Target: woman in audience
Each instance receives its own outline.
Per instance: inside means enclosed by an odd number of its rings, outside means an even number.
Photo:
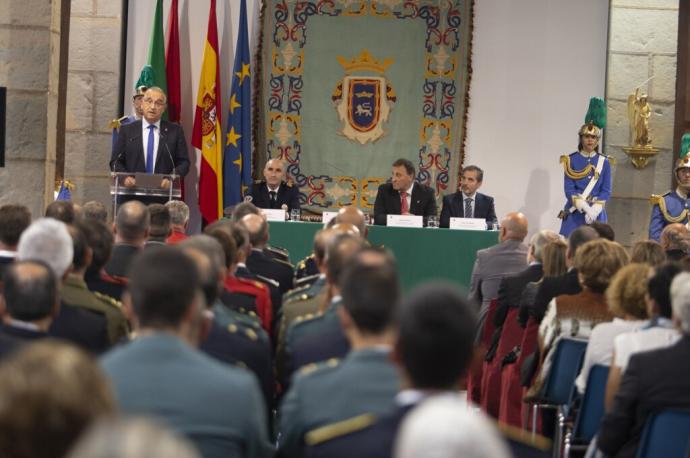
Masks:
[[[544,381],[550,369],[552,354],[557,340],[561,337],[589,338],[594,325],[612,320],[613,316],[607,306],[604,294],[614,274],[628,262],[627,252],[620,244],[603,239],[596,239],[581,246],[576,253],[575,264],[582,289],[580,293],[573,295],[562,295],[555,298],[550,302],[539,328],[539,349],[543,359],[540,371],[535,382],[528,392],[527,399],[533,399],[539,396]]]
[[[576,381],[576,387],[580,393],[584,393],[590,369],[595,364],[610,365],[615,337],[620,334],[634,330],[643,325],[648,316],[645,299],[646,291],[646,281],[650,268],[648,264],[634,263],[624,267],[615,274],[605,294],[607,305],[614,318],[611,322],[601,323],[594,328],[589,340],[582,369]]]
[[[639,241],[633,245],[631,252],[631,263],[646,263],[653,267],[663,264],[666,260],[666,255],[662,246],[657,242],[653,240],[642,240],[644,241]]]
[[[620,384],[621,377],[626,368],[631,355],[638,352],[651,350],[672,345],[680,338],[680,334],[675,328],[671,320],[672,314],[670,294],[670,285],[676,275],[683,271],[682,265],[675,262],[670,262],[657,267],[653,272],[646,285],[647,290],[646,301],[647,312],[651,319],[636,331],[622,334],[616,337],[614,341],[612,360],[606,391],[606,406],[610,407]]]

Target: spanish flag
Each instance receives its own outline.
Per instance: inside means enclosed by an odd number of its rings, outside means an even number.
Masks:
[[[221,217],[223,208],[222,172],[223,164],[223,146],[219,103],[221,94],[219,72],[218,35],[216,21],[216,0],[211,0],[207,36],[203,56],[196,106],[192,139],[192,145],[196,148],[201,159],[199,178],[199,205],[202,216],[206,224],[213,222]]]

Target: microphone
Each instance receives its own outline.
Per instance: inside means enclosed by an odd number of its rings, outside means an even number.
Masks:
[[[285,213],[285,216],[288,221],[290,219],[290,215],[288,211],[288,207],[287,204],[282,204],[281,207],[281,211],[282,209]]]
[[[159,142],[162,142],[164,145],[170,159],[173,167],[172,170],[172,174],[173,181],[176,177],[175,168],[176,167],[175,162],[168,146],[165,140],[166,137],[161,132],[159,135]]]

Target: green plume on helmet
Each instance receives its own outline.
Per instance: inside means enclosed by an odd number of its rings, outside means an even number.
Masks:
[[[682,136],[680,149],[680,153],[679,157],[684,158],[688,153],[690,149],[690,133],[687,133]]]
[[[603,129],[606,127],[606,121],[607,113],[605,101],[599,97],[590,98],[588,110],[584,120],[585,124],[591,123],[598,127],[598,128]]]
[[[149,65],[145,65],[142,69],[140,76],[135,85],[135,92],[138,92],[139,88],[143,87],[149,88],[155,86],[155,73],[153,67]]]

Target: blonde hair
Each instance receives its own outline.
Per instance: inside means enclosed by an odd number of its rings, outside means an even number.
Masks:
[[[653,267],[663,264],[666,260],[666,255],[662,246],[657,242],[653,240],[642,240],[644,241],[639,241],[633,245],[631,252],[631,263],[646,263]]]
[[[609,286],[606,291],[606,300],[610,311],[616,316],[621,318],[627,315],[633,316],[638,319],[644,319],[648,318],[645,297],[647,290],[647,279],[650,269],[650,265],[643,263],[632,263],[621,268],[612,278]]]
[[[547,243],[542,249],[542,257],[543,277],[551,277],[565,274],[567,270],[566,259],[567,245],[565,241],[560,239]]]
[[[575,266],[583,284],[585,286],[593,292],[603,294],[607,288],[613,275],[621,268],[629,262],[629,256],[623,247],[619,243],[610,241],[605,239],[595,239],[584,244],[577,250],[575,258]]]

